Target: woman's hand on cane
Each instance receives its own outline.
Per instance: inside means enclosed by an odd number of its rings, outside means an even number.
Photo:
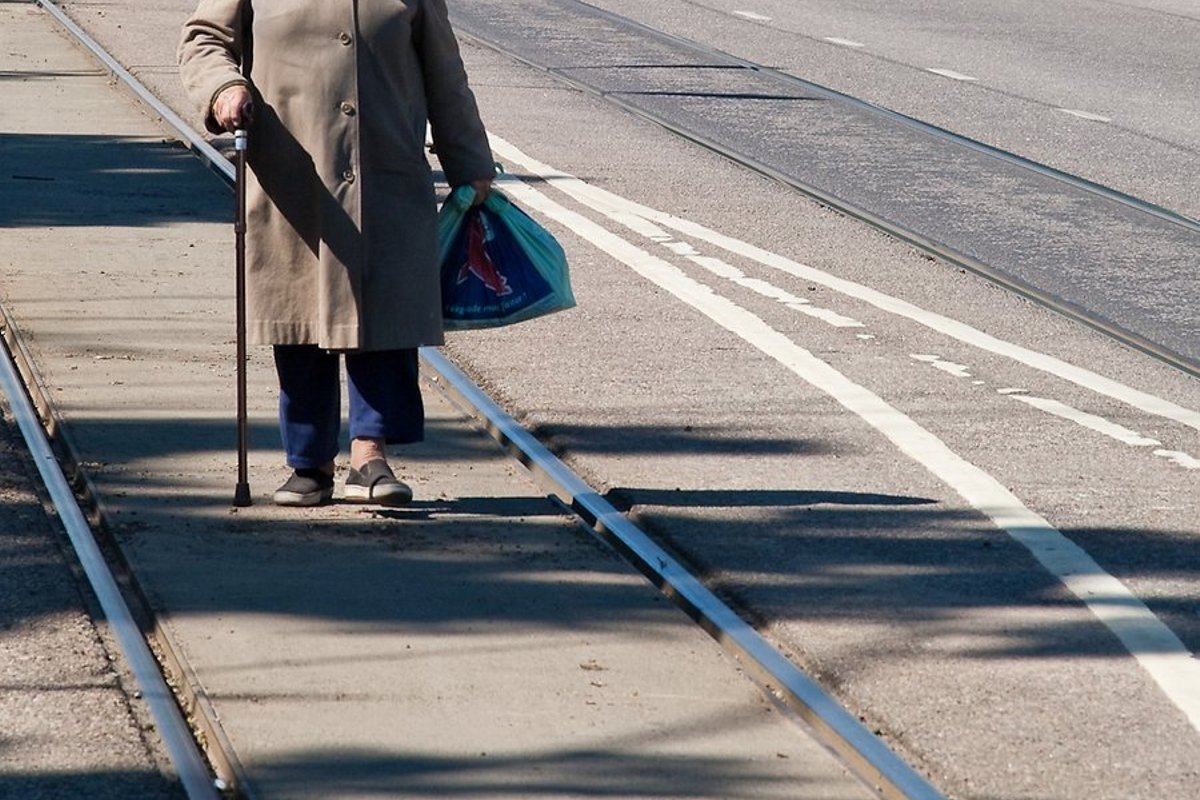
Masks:
[[[213,103],[212,112],[214,118],[221,127],[228,131],[250,128],[254,115],[254,98],[246,85],[237,84],[228,87],[219,93]]]

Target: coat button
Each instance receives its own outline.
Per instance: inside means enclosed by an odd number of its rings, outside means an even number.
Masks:
[[[351,169],[347,169],[343,171],[342,176],[345,181],[349,183],[353,183],[356,178],[355,172]]]
[[[353,116],[356,112],[355,106],[349,102],[343,102],[340,106],[341,112],[347,116]]]
[[[339,33],[338,38],[343,45],[348,46],[353,42],[353,38],[348,32],[342,31],[344,32]]]

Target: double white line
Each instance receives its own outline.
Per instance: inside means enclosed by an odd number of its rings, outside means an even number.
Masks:
[[[518,201],[561,224],[651,282],[685,302],[822,391],[879,432],[1031,552],[1038,561],[1078,597],[1100,621],[1110,629],[1196,729],[1200,731],[1200,665],[1175,634],[1122,583],[1099,566],[1095,560],[989,474],[952,451],[944,442],[874,393],[846,377],[752,313],[721,296],[674,265],[561,204],[516,178],[506,177],[503,185]],[[538,161],[497,136],[492,136],[492,147],[500,158],[525,170],[587,208],[659,244],[671,242],[671,230],[828,287],[992,353],[998,354],[1152,413],[1200,430],[1200,414],[1052,357],[998,339],[968,326],[860,285],[789,260],[693,223],[624,199]]]

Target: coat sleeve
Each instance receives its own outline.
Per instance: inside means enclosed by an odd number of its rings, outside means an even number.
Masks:
[[[215,134],[223,132],[213,116],[213,103],[220,92],[232,85],[250,85],[241,70],[246,49],[247,33],[246,26],[250,0],[200,0],[198,7],[183,27],[177,54],[182,82],[189,96],[198,107],[208,131]]]
[[[457,186],[495,175],[495,169],[485,128],[480,116],[474,95],[470,89],[456,39],[448,18],[445,0],[426,0],[422,3],[414,38],[423,69],[427,107],[437,154],[450,185]]]

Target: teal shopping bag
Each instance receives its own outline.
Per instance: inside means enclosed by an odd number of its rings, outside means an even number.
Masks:
[[[444,326],[449,330],[476,329],[507,325],[571,308],[576,304],[570,284],[568,264],[563,249],[551,234],[519,208],[503,193],[494,189],[483,204],[473,207],[474,188],[463,185],[452,192],[439,213],[438,224],[441,287]]]

